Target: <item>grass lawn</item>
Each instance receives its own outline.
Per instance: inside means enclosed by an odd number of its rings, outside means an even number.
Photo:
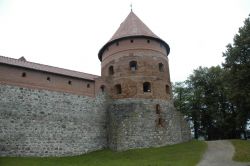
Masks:
[[[131,150],[126,151],[122,152],[115,152],[108,150],[102,150],[83,155],[71,157],[47,157],[43,158],[33,157],[0,157],[0,166],[195,166],[201,158],[203,153],[206,149],[207,146],[205,142],[201,141],[190,141],[190,142],[173,145],[157,148],[151,148]]]
[[[250,162],[250,140],[231,140],[231,141],[235,148],[235,153],[233,159],[233,160],[237,161],[246,162]]]

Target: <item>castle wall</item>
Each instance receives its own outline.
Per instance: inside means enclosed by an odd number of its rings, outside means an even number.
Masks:
[[[104,148],[107,144],[106,135],[106,108],[105,95],[99,93],[95,98],[67,93],[37,89],[33,89],[15,86],[0,84],[0,156],[55,156],[76,155]]]
[[[44,89],[63,92],[67,92],[82,95],[93,97],[95,96],[95,82],[92,80],[87,80],[68,76],[51,73],[20,67],[2,64],[0,66],[0,83],[2,83],[20,86],[29,88]]]
[[[98,55],[101,62],[102,72],[101,77],[85,73],[38,64],[26,61],[24,57],[17,59],[0,57],[0,156],[64,156],[77,155],[108,147],[114,150],[124,150],[136,148],[156,147],[188,141],[190,137],[190,131],[186,122],[181,114],[175,110],[171,100],[171,88],[168,57],[170,49],[167,43],[158,38],[132,11],[109,42],[103,46]]]
[[[124,150],[136,148],[156,147],[165,145],[178,143],[190,140],[190,131],[188,127],[186,122],[181,114],[175,110],[172,103],[164,100],[138,99],[121,99],[113,101],[113,102],[108,109],[108,118],[109,116],[108,125],[108,143],[110,148],[114,150]]]

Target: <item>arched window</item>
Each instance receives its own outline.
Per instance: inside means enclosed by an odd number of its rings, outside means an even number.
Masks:
[[[170,94],[170,89],[169,85],[166,85],[165,88],[166,93],[169,94]]]
[[[133,71],[137,70],[137,62],[136,61],[132,61],[128,64],[130,65],[130,70]]]
[[[111,66],[109,68],[109,75],[113,75],[114,73],[114,68],[115,67]]]
[[[159,71],[161,72],[165,71],[162,69],[164,69],[164,65],[161,63],[158,64],[159,68]]]
[[[148,82],[144,82],[143,85],[143,92],[151,92],[151,84]]]
[[[115,87],[116,94],[121,94],[122,93],[121,84],[116,84]]]
[[[100,88],[102,93],[103,92],[105,91],[105,86],[103,85],[102,84]]]

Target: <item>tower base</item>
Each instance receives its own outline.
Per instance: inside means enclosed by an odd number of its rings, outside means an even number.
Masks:
[[[108,144],[111,149],[119,151],[136,148],[157,147],[166,145],[170,144],[174,144],[187,141],[191,139],[191,135],[190,130],[187,123],[181,113],[177,112],[174,107],[172,103],[168,101],[155,99],[120,99],[112,102],[108,109]]]

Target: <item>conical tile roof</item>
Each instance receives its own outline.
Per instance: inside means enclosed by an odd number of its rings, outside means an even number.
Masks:
[[[150,30],[134,13],[135,12],[131,11],[124,21],[120,24],[120,26],[113,36],[112,37],[100,50],[98,54],[99,59],[102,61],[102,55],[104,51],[106,48],[107,47],[113,43],[121,39],[132,37],[138,37],[136,38],[142,37],[154,39],[159,41],[165,46],[167,50],[167,54],[169,54],[170,50],[170,49],[167,43],[161,39]]]
[[[135,14],[131,11],[129,15],[126,18],[121,24],[117,31],[115,33],[110,40],[111,41],[115,40],[115,39],[132,36],[148,36],[156,38],[160,38],[152,32]]]

